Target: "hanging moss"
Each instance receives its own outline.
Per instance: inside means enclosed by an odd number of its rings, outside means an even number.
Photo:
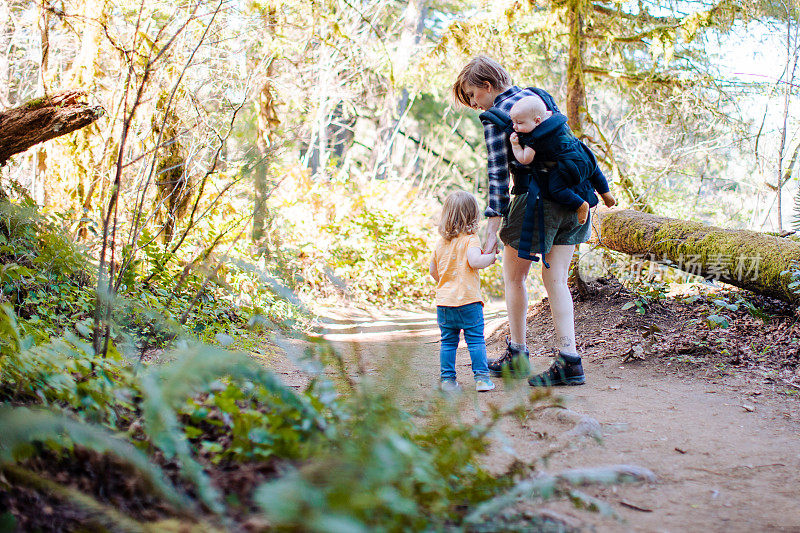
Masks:
[[[596,219],[600,227],[599,243],[604,247],[629,254],[650,257],[657,260],[669,260],[678,268],[687,272],[718,280],[743,288],[795,303],[800,303],[800,298],[788,288],[789,278],[780,274],[791,268],[791,261],[800,261],[800,243],[793,240],[747,230],[729,230],[691,221],[678,220],[630,210],[617,210],[597,213]]]

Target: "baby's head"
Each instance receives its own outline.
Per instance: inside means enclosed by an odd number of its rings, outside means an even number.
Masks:
[[[515,131],[521,133],[526,133],[531,131],[553,114],[546,107],[542,99],[537,96],[528,96],[520,99],[513,105],[510,111],[510,117]]]
[[[479,211],[478,203],[474,195],[463,190],[459,190],[448,195],[445,199],[438,227],[439,234],[446,240],[451,240],[462,233],[470,234],[474,234],[477,230]]]

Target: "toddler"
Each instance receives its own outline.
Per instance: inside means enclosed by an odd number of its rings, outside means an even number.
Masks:
[[[530,164],[538,152],[541,160],[555,162],[558,172],[551,172],[547,182],[551,197],[558,203],[574,209],[577,213],[579,224],[585,224],[591,205],[573,189],[581,180],[578,174],[585,173],[594,188],[606,191],[600,194],[606,206],[611,207],[616,203],[601,172],[597,172],[596,160],[587,147],[573,136],[566,123],[566,117],[559,113],[555,115],[548,110],[543,100],[537,96],[527,96],[517,101],[511,108],[509,113],[514,131],[509,138],[514,156],[523,165]]]
[[[440,359],[440,387],[443,391],[452,392],[460,389],[456,379],[455,358],[461,330],[468,347],[477,391],[488,391],[496,388],[489,375],[484,334],[483,303],[480,288],[479,269],[485,268],[495,262],[495,253],[482,253],[480,240],[476,234],[479,212],[477,199],[465,190],[449,194],[445,200],[438,229],[441,237],[436,246],[430,265],[430,274],[437,283],[436,293],[437,319],[441,334]]]

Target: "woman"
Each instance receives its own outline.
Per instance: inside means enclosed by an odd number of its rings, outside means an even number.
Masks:
[[[528,301],[525,283],[532,261],[518,257],[520,239],[527,202],[527,184],[516,182],[510,192],[510,164],[514,159],[506,134],[494,124],[484,123],[484,129],[488,158],[488,177],[489,204],[484,213],[489,218],[483,253],[496,251],[499,237],[505,245],[503,252],[503,271],[510,332],[505,353],[499,358],[489,362],[489,369],[495,376],[507,372],[516,377],[526,377],[529,372],[529,352],[526,346],[526,320]],[[542,276],[549,301],[556,334],[558,354],[548,371],[527,378],[531,386],[579,385],[585,382],[580,356],[577,351],[575,340],[573,302],[567,283],[569,266],[576,245],[587,240],[590,234],[590,217],[583,225],[579,224],[576,213],[547,199],[542,199],[544,211],[544,241],[542,245],[546,267],[542,266]],[[538,96],[532,91],[514,86],[508,73],[499,63],[485,56],[478,56],[469,62],[462,70],[452,88],[455,100],[468,107],[485,110],[494,106],[508,113],[515,102],[526,96]],[[541,179],[546,179],[547,165],[534,160],[533,167]],[[534,235],[539,235],[539,228],[528,228]]]

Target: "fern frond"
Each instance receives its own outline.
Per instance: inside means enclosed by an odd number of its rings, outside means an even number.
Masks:
[[[800,187],[799,185],[793,199],[794,201],[793,213],[791,225],[793,230],[800,232]]]
[[[0,364],[0,380],[13,395],[14,400],[30,398],[38,402],[68,404],[78,411],[79,416],[98,422],[107,422],[113,426],[117,418],[117,409],[123,406],[121,401],[122,393],[133,386],[133,373],[130,367],[110,354],[106,357],[95,357],[92,346],[71,333],[42,344],[34,346],[30,338],[20,335],[13,310],[4,308],[0,312],[0,341],[4,346]]]
[[[0,462],[14,462],[16,453],[25,445],[37,441],[58,443],[62,445],[74,443],[100,453],[110,453],[133,466],[159,495],[179,510],[188,510],[192,508],[191,501],[169,481],[160,468],[152,464],[144,453],[126,441],[116,437],[101,427],[74,420],[63,414],[53,412],[43,409],[31,409],[23,407],[0,406]]]
[[[601,515],[619,518],[619,516],[609,504],[595,497],[589,495],[577,490],[569,491],[569,498],[576,507],[581,508],[600,513]]]
[[[213,513],[222,514],[224,509],[219,493],[213,485],[201,466],[194,458],[187,438],[178,420],[174,407],[168,403],[163,393],[164,389],[159,383],[155,373],[148,373],[142,377],[141,388],[145,398],[142,406],[145,425],[145,431],[155,446],[162,450],[167,458],[178,457],[183,476],[194,484],[201,500]]]
[[[24,343],[13,307],[9,303],[0,304],[0,354],[5,355],[18,353],[22,348]]]
[[[286,404],[295,408],[320,428],[324,428],[324,420],[309,402],[281,383],[279,379],[247,355],[205,346],[182,353],[174,362],[152,369],[141,377],[141,389],[144,397],[142,407],[145,431],[153,443],[169,457],[177,457],[180,461],[183,475],[194,483],[201,499],[209,509],[218,514],[224,511],[219,494],[200,465],[193,457],[191,448],[177,417],[176,409],[191,396],[209,390],[213,384],[226,377],[236,380],[248,380],[263,387]]]
[[[177,359],[166,365],[155,368],[151,371],[162,388],[163,400],[175,408],[189,396],[208,389],[214,383],[222,378],[229,377],[235,380],[247,380],[264,388],[287,405],[293,407],[310,419],[322,430],[326,422],[308,401],[283,384],[281,380],[259,363],[246,354],[233,352],[208,346],[203,346],[177,354]]]
[[[632,465],[612,465],[612,466],[570,470],[557,474],[542,474],[532,479],[523,480],[504,493],[480,504],[465,519],[466,524],[476,524],[482,522],[485,516],[491,516],[499,513],[523,499],[535,499],[544,500],[554,498],[585,496],[581,493],[574,491],[569,487],[598,484],[612,484],[630,481],[642,481],[653,482],[657,478],[650,470]],[[605,507],[598,505],[594,500],[591,505],[601,511],[606,511]]]

